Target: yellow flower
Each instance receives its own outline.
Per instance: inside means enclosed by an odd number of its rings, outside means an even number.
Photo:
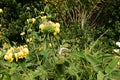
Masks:
[[[20,46],[18,47],[11,47],[6,53],[4,57],[4,59],[10,62],[12,62],[14,59],[15,57],[16,61],[17,62],[18,62],[18,58],[19,59],[27,58],[26,57],[29,53],[29,52],[28,48],[22,47],[24,46]]]
[[[14,54],[16,55],[14,55],[16,59],[16,62],[18,62],[18,59],[23,59],[24,57],[24,55],[22,51],[19,52]]]
[[[17,53],[18,59],[23,59],[25,56],[23,52],[21,51]]]
[[[30,38],[25,41],[29,43],[32,42],[32,38]]]
[[[55,29],[55,32],[59,33],[60,31],[60,30],[57,26]]]
[[[45,28],[44,24],[42,24],[39,26],[39,30],[40,28],[43,33],[44,26]]]
[[[13,56],[13,52],[14,48],[12,46],[6,53],[4,57],[4,59],[10,62],[12,62],[14,60]]]
[[[29,53],[29,52],[28,48],[25,48],[21,49],[21,51],[16,53],[15,54],[16,62],[18,62],[18,58],[19,59],[27,58],[26,57]]]
[[[27,19],[27,23],[29,24],[30,20],[31,19]]]
[[[36,20],[35,18],[29,18],[31,19],[27,19],[27,20],[28,25],[30,23],[34,24]]]
[[[28,48],[25,48],[21,51],[23,51],[25,58],[29,53],[29,52]]]
[[[30,43],[32,40],[32,38],[30,38]]]
[[[39,26],[39,30],[40,28],[41,32],[44,32],[47,33],[45,32],[49,33],[53,33],[53,35],[55,35],[60,32],[60,24],[58,23],[54,23],[51,21],[46,21],[48,22],[44,22]]]
[[[57,33],[58,32],[54,32],[53,35],[55,36]]]
[[[24,36],[25,34],[25,32],[20,33],[21,36]]]
[[[24,45],[24,47],[27,47],[27,45]]]
[[[16,52],[14,55],[16,59],[16,62],[18,62],[18,54]]]
[[[35,18],[32,18],[32,23],[34,24],[36,20]]]
[[[25,48],[21,49],[21,51],[17,53],[15,53],[16,62],[18,62],[18,58],[19,59],[27,58],[26,57],[29,53],[29,52],[28,48]]]
[[[49,47],[52,48],[52,44],[50,43],[49,42]]]
[[[4,59],[10,62],[12,62],[14,60],[13,55],[12,53],[7,53],[4,57]]]
[[[58,27],[59,29],[60,25],[59,23],[58,23],[56,23],[56,27]]]
[[[120,66],[120,61],[116,64]]]
[[[12,53],[14,50],[14,48],[12,47],[5,53],[7,54]]]
[[[44,49],[44,47],[40,47],[39,50],[39,51],[43,51]]]
[[[3,13],[3,11],[0,7],[0,13]]]
[[[57,23],[55,25],[54,23],[55,31],[54,30],[53,35],[55,35],[60,32],[60,25],[61,24]]]
[[[55,35],[60,32],[60,29],[58,25],[57,27],[56,25],[55,30],[53,34],[54,35]]]
[[[30,42],[28,38],[26,41],[26,42]]]
[[[41,17],[42,21],[46,21],[47,17],[48,16],[43,16]]]

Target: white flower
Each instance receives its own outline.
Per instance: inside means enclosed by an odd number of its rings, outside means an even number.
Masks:
[[[115,53],[119,53],[120,51],[120,49],[115,49],[113,50]]]
[[[119,48],[120,46],[120,42],[116,42],[116,44]]]

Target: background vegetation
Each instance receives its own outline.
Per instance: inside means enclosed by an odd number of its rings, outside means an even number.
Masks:
[[[117,44],[115,43],[120,41],[120,4],[119,0],[0,0],[0,10],[1,8],[0,15],[0,80],[120,80],[120,49],[119,51],[120,46],[115,45]],[[10,62],[4,59],[4,57],[11,48],[15,48],[14,52],[16,53],[18,51],[15,51],[18,46],[24,46],[29,50],[29,54],[22,58],[19,57],[17,62],[14,60]],[[60,31],[56,36],[48,32],[44,33],[40,30],[39,26],[43,23],[49,21],[56,23],[60,23]],[[117,49],[117,52],[114,50]]]

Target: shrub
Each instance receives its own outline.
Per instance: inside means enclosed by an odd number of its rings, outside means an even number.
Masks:
[[[119,52],[119,40],[115,46],[115,42],[118,40],[114,37],[118,32],[113,29],[111,25],[109,30],[108,25],[112,23],[110,18],[103,19],[104,13],[106,16],[106,12],[111,10],[111,1],[91,0],[83,0],[85,1],[77,0],[76,1],[70,0],[41,0],[43,1],[37,0],[0,0],[0,19],[1,17],[0,24],[0,79],[3,80],[53,80],[59,80],[57,79],[64,80],[100,80],[115,79],[120,78]],[[114,25],[115,29],[119,29],[119,22],[116,16],[116,20]],[[117,5],[116,1],[114,1],[115,6]],[[109,14],[110,17],[114,14]],[[116,13],[117,10],[113,9]],[[107,7],[104,6],[107,4]],[[103,21],[106,21],[104,24]],[[109,23],[107,21],[109,19]],[[116,41],[112,40],[116,39]]]

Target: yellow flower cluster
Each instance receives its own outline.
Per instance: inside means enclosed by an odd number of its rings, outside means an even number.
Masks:
[[[54,23],[51,21],[45,21],[47,22],[42,22],[44,23],[40,24],[39,29],[42,31],[40,32],[49,33],[53,33],[51,34],[55,35],[60,32],[60,24],[58,23]]]
[[[13,62],[14,58],[16,59],[16,62],[18,62],[18,58],[19,59],[27,58],[26,57],[29,53],[29,52],[28,48],[21,46],[17,47],[11,47],[6,53],[4,57],[4,59],[10,62]]]

